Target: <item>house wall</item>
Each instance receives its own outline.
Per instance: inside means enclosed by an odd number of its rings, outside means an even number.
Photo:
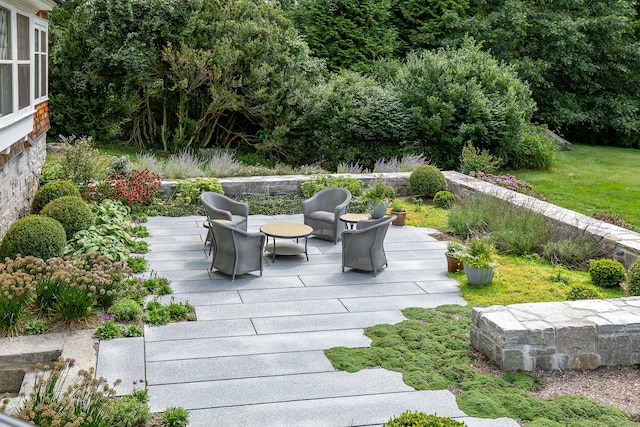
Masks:
[[[50,128],[47,102],[37,105],[34,117],[33,131],[26,141],[18,141],[11,145],[9,154],[0,155],[0,239],[4,235],[11,224],[21,217],[29,214],[31,202],[38,188],[40,173],[46,158],[46,131]]]

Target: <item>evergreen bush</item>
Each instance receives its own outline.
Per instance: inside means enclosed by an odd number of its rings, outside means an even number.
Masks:
[[[604,287],[615,287],[625,280],[626,275],[626,271],[623,264],[615,260],[604,258],[602,259],[596,259],[591,261],[589,267],[589,274],[594,285]]]
[[[73,196],[80,197],[81,195],[79,190],[76,185],[69,181],[60,180],[62,181],[55,181],[44,184],[36,193],[32,202],[31,210],[33,214],[39,214],[46,204],[57,198],[65,196]]]
[[[15,258],[18,253],[24,256],[31,255],[45,260],[54,257],[62,256],[66,241],[66,234],[64,229],[60,222],[53,218],[42,215],[29,215],[18,220],[11,225],[0,244],[0,260],[6,257]]]
[[[455,195],[448,191],[444,190],[442,191],[438,191],[433,198],[434,205],[439,208],[444,209],[450,209],[455,203]]]
[[[629,295],[637,296],[640,295],[640,258],[638,258],[629,268],[627,272],[627,288]]]
[[[62,225],[65,230],[67,237],[71,238],[79,231],[88,229],[94,222],[94,215],[89,205],[79,196],[63,196],[51,201],[42,209],[41,214],[58,220]]]
[[[361,192],[363,186],[363,182],[356,178],[340,176],[320,175],[301,183],[301,189],[302,195],[305,199],[309,198],[322,189],[340,187],[345,188],[351,192],[352,196],[358,196]]]
[[[436,166],[424,164],[417,167],[410,175],[408,186],[409,190],[412,194],[421,195],[431,198],[433,198],[438,191],[446,191],[448,188],[448,182],[440,170]]]

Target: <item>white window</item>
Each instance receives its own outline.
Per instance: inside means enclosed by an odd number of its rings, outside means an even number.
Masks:
[[[12,31],[12,20],[11,11],[0,6],[0,118],[5,116],[14,112],[13,101],[13,75],[12,46],[13,42]]]
[[[34,100],[39,101],[46,99],[48,95],[48,33],[46,23],[37,22],[36,20],[34,34]]]

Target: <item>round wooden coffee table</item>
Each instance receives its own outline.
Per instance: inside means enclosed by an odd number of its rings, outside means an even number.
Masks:
[[[307,243],[307,238],[313,232],[313,228],[304,224],[285,222],[278,222],[262,225],[259,230],[264,233],[267,237],[266,251],[272,254],[272,260],[274,263],[276,255],[283,255],[287,256],[305,254],[308,262]],[[287,239],[296,239],[296,242],[288,241],[283,241],[276,243],[276,238]],[[298,238],[305,238],[304,245],[298,242]],[[273,243],[269,246],[269,237],[273,238]]]
[[[362,220],[366,220],[370,218],[369,215],[363,214],[352,213],[348,213],[340,216],[340,220],[344,222],[346,226],[347,226],[351,229],[353,229],[354,225],[358,222]]]

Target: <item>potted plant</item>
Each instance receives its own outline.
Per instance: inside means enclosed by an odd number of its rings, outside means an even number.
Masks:
[[[461,241],[453,239],[447,243],[447,251],[445,254],[447,261],[448,272],[451,273],[457,272],[463,269],[463,263],[461,259],[462,256],[467,250],[466,246]]]
[[[394,199],[389,203],[391,215],[395,215],[396,219],[391,223],[394,225],[401,226],[405,226],[406,216],[406,210],[398,199]]]
[[[369,213],[372,219],[382,218],[386,212],[389,200],[395,198],[395,191],[392,187],[385,184],[380,179],[376,179],[374,185],[365,190],[362,196],[363,201],[367,202]]]
[[[487,239],[479,238],[472,238],[467,244],[467,250],[460,255],[464,265],[464,270],[468,281],[470,285],[484,285],[490,283],[493,279],[495,267],[495,251],[493,246]]]

